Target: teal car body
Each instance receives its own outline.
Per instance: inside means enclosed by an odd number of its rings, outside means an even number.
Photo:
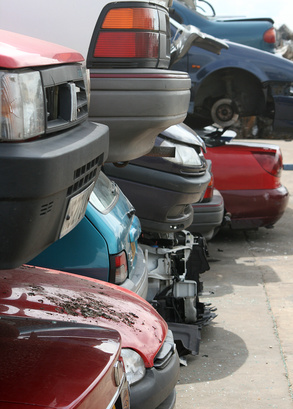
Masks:
[[[230,19],[222,19],[218,17],[210,18],[205,16],[194,9],[186,6],[185,1],[178,1],[174,0],[170,12],[170,16],[180,24],[191,25],[195,26],[203,32],[218,38],[227,40],[259,49],[268,52],[275,53],[276,49],[276,33],[273,25],[274,21],[269,18]]]
[[[116,184],[110,180],[101,172],[87,207],[85,216],[81,221],[72,231],[49,247],[27,264],[69,272],[117,284],[132,291],[145,298],[148,287],[148,279],[144,255],[137,241],[141,232],[141,225],[132,205]]]

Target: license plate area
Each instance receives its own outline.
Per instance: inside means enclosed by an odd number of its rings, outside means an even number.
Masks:
[[[76,195],[70,199],[66,213],[61,230],[59,238],[61,238],[71,231],[81,220],[84,216],[89,199],[91,193],[92,193],[94,186],[94,182],[80,193]]]

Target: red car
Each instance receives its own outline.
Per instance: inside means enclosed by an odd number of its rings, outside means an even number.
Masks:
[[[111,329],[120,333],[122,346],[121,354],[123,358],[128,382],[130,386],[130,407],[142,409],[171,409],[175,406],[176,397],[175,388],[179,373],[179,359],[172,334],[164,320],[148,302],[132,292],[112,284],[68,273],[28,266],[23,266],[17,269],[1,271],[0,280],[0,316],[15,320],[15,318],[27,318],[37,320],[50,320],[57,324],[64,323],[84,324]],[[77,347],[72,354],[72,359],[77,360],[77,364],[81,363],[82,354]],[[66,378],[69,386],[76,378],[77,374],[71,369],[72,379]],[[25,360],[19,360],[19,368],[27,367]],[[21,387],[25,384],[29,388],[24,372]],[[64,365],[68,363],[69,357],[64,351]],[[105,351],[111,353],[111,341]],[[73,335],[71,341],[72,345],[77,341]],[[2,363],[3,350],[0,357]],[[105,408],[99,404],[97,408]],[[39,355],[40,362],[44,359]],[[84,375],[88,374],[85,368]]]
[[[212,160],[212,166],[215,186],[220,192],[224,199],[225,208],[227,212],[231,213],[231,227],[234,229],[256,229],[260,227],[272,227],[282,216],[287,206],[289,198],[288,190],[281,184],[281,175],[283,167],[283,159],[281,151],[278,146],[270,144],[251,142],[230,141],[216,132],[212,134],[201,134],[206,144],[207,149],[206,158]]]
[[[73,323],[66,323],[33,318],[7,317],[2,316],[0,320],[0,344],[1,352],[0,381],[1,385],[0,404],[1,409],[63,408],[77,409],[82,408],[129,408],[129,393],[120,353],[121,349],[121,338],[118,332],[114,330]]]

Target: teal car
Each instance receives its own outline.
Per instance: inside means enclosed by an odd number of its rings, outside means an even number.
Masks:
[[[232,41],[233,42],[245,45],[265,51],[275,53],[276,49],[276,32],[274,26],[274,21],[270,18],[249,18],[245,19],[241,18],[231,19],[233,18],[225,19],[217,17],[210,18],[205,16],[195,9],[195,7],[190,6],[191,1],[185,0],[178,1],[174,0],[170,12],[170,16],[180,24],[191,25],[195,26],[203,32],[218,38]]]
[[[116,184],[108,179],[109,178],[101,171],[96,183],[86,210],[85,216],[81,221],[72,231],[49,247],[27,264],[69,272],[116,284],[128,289],[146,299],[148,288],[148,279],[144,253],[138,244],[141,228],[140,222],[132,205]]]

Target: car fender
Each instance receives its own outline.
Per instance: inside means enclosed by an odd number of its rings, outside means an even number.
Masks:
[[[189,64],[192,64],[191,60],[196,61],[197,70],[194,76],[192,72],[189,72],[192,81],[201,81],[212,73],[223,68],[230,68],[241,69],[254,75],[260,82],[264,83],[268,81],[287,82],[291,82],[293,79],[293,62],[281,57],[245,46],[231,42],[227,42],[229,49],[223,50],[219,56],[194,47],[193,46],[189,52]]]

